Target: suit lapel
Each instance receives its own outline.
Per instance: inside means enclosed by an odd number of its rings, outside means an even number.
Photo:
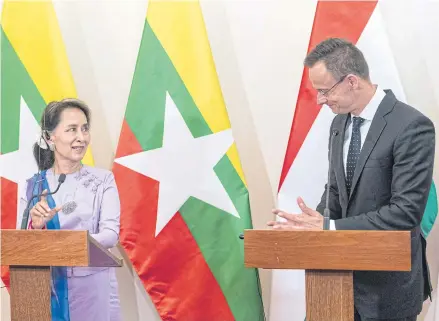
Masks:
[[[386,115],[392,110],[396,102],[396,98],[390,90],[386,90],[386,95],[383,100],[380,104],[374,118],[373,119],[364,143],[360,155],[360,157],[355,168],[354,174],[352,182],[351,192],[349,197],[351,197],[355,189],[356,185],[363,170],[366,162],[383,131],[387,123],[384,117]]]
[[[347,205],[348,198],[346,185],[346,181],[344,168],[343,157],[343,152],[344,140],[347,122],[349,118],[348,115],[342,115],[340,121],[336,127],[340,135],[338,135],[334,141],[334,164],[335,174],[338,185],[339,193],[341,193],[343,199],[345,199]]]
[[[381,117],[379,118],[374,118],[371,125],[365,141],[362,148],[357,164],[355,168],[354,175],[352,180],[351,197],[353,192],[358,181],[360,175],[368,158],[369,158],[370,154],[379,138],[386,125],[385,119]]]

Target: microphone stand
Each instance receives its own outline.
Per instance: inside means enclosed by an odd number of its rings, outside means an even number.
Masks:
[[[29,208],[32,201],[36,198],[38,198],[44,195],[45,196],[52,195],[56,193],[59,189],[61,185],[65,180],[66,179],[66,175],[65,174],[61,174],[58,180],[58,185],[55,191],[50,193],[44,194],[41,193],[41,194],[34,195],[28,202],[23,214],[23,217],[21,227],[22,230],[26,230],[28,225],[29,215],[30,210]]]

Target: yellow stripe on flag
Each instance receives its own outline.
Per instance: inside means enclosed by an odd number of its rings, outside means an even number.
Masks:
[[[55,11],[51,1],[25,1],[5,0],[2,15],[2,26],[13,47],[46,103],[54,100],[58,100],[69,97],[77,97],[72,74],[70,68],[65,47],[62,38]],[[94,162],[90,148],[89,147],[83,161],[84,163],[93,166]]]
[[[149,2],[147,17],[149,24],[164,48],[208,125],[214,133],[231,128],[230,123],[226,109],[214,63],[200,6],[198,1],[153,1]],[[234,143],[227,154],[235,169],[243,182],[245,181],[236,146]]]

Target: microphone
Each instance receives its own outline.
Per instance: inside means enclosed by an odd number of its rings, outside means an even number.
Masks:
[[[27,229],[28,224],[29,214],[30,210],[29,207],[34,198],[40,197],[44,195],[44,196],[52,195],[56,193],[59,189],[62,183],[64,183],[66,176],[65,174],[61,174],[58,180],[58,185],[54,192],[52,192],[45,194],[45,195],[41,193],[41,194],[34,195],[28,202],[26,208],[24,212],[22,221],[21,228],[23,230]]]
[[[331,174],[332,156],[333,138],[339,134],[339,132],[337,129],[333,129],[332,132],[330,140],[329,153],[329,161],[328,176],[328,180],[326,194],[326,206],[323,213],[324,220],[323,223],[323,230],[329,230],[330,226],[330,219],[329,198],[329,193],[331,185]]]

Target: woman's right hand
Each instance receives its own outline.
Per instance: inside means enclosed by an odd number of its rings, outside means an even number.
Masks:
[[[44,196],[41,196],[41,200],[30,210],[30,214],[32,223],[32,228],[37,229],[42,229],[48,221],[50,221],[59,210],[61,210],[61,207],[57,207],[51,210],[46,199],[47,190],[43,191]]]

